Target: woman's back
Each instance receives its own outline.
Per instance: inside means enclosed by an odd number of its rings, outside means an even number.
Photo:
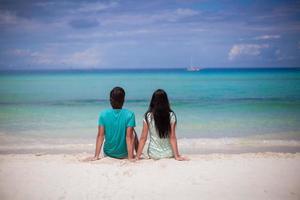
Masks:
[[[159,134],[155,126],[155,122],[152,113],[148,113],[147,116],[148,125],[148,129],[150,134],[150,140],[148,150],[148,154],[150,158],[154,159],[167,158],[174,157],[171,146],[169,137],[164,138],[160,138],[159,135]],[[170,124],[172,124],[176,122],[176,118],[174,113],[172,112],[170,112]]]

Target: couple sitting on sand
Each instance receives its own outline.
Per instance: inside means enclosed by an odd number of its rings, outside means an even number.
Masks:
[[[148,149],[148,156],[153,159],[170,158],[174,158],[180,161],[188,159],[179,155],[175,132],[176,122],[176,114],[171,110],[166,92],[163,90],[159,89],[154,92],[148,110],[145,114],[145,117],[143,121],[143,128],[139,143],[134,129],[135,125],[135,116],[133,112],[122,108],[125,96],[125,92],[123,88],[119,87],[114,87],[110,93],[110,103],[113,109],[108,109],[102,112],[99,117],[98,127],[98,131],[95,154],[90,160],[92,161],[100,159],[100,153],[104,139],[105,141],[103,150],[105,155],[110,157],[122,159],[123,158],[127,158],[132,161],[140,159],[149,131],[150,135],[150,141]],[[134,149],[136,153],[134,156]]]

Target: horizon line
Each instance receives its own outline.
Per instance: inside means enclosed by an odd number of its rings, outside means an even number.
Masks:
[[[0,72],[18,72],[16,71],[23,72],[30,72],[55,71],[75,71],[73,72],[80,71],[158,71],[163,70],[161,71],[168,70],[187,70],[187,68],[179,67],[181,68],[173,67],[169,68],[165,67],[160,67],[162,68],[42,68],[44,69],[38,68],[25,68],[5,69],[0,69]],[[203,68],[199,71],[206,70],[234,70],[232,69],[241,70],[256,70],[263,69],[261,70],[272,69],[300,69],[300,65],[299,67],[213,67]]]

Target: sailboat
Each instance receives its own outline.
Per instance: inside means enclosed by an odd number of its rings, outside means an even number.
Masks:
[[[188,71],[199,71],[204,68],[198,66],[194,66],[192,63],[192,57],[190,60],[190,66],[185,69]]]

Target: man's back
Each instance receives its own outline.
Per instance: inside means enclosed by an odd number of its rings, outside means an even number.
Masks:
[[[107,109],[100,114],[99,119],[98,125],[104,127],[105,135],[105,140],[104,147],[103,149],[105,154],[111,157],[118,158],[122,158],[127,157],[128,153],[127,151],[126,138],[126,129],[129,127],[135,127],[135,117],[133,112],[125,109]]]

